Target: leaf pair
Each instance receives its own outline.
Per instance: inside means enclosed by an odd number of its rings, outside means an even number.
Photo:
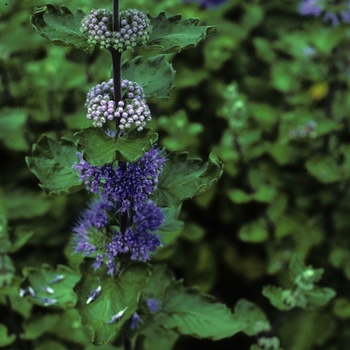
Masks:
[[[223,171],[223,164],[212,152],[207,163],[203,163],[201,159],[188,159],[188,152],[181,153],[173,152],[169,154],[159,181],[158,189],[152,197],[159,207],[177,207],[185,200],[205,192],[219,179]],[[43,134],[37,143],[33,145],[32,157],[27,157],[26,161],[29,168],[41,181],[40,187],[50,195],[59,195],[71,193],[82,189],[83,185],[73,165],[78,162],[77,151],[74,141],[63,138],[59,142]],[[149,150],[157,139],[158,135],[150,129],[145,129],[140,132],[133,130],[117,140],[106,135],[104,131],[99,128],[89,127],[75,134],[79,150],[83,152],[84,157],[91,165],[100,166],[111,163],[116,160],[124,162],[134,162],[143,156],[144,152]]]
[[[81,21],[85,17],[85,13],[78,8],[73,14],[65,5],[59,9],[51,4],[47,4],[46,6],[34,9],[30,21],[33,27],[39,34],[52,42],[53,44],[61,46],[71,46],[90,54],[94,51],[94,47],[88,44],[88,36],[80,32]],[[215,33],[215,27],[209,26],[201,26],[197,27],[199,20],[195,18],[191,18],[181,22],[181,15],[177,15],[167,18],[166,14],[163,12],[156,17],[148,16],[153,27],[151,36],[147,43],[146,47],[164,53],[172,53],[179,52],[184,49],[192,48],[205,39],[208,34]]]

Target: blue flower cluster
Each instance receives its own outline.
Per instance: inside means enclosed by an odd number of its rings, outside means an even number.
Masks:
[[[107,82],[103,82],[90,89],[87,95],[85,106],[87,109],[87,118],[93,120],[93,125],[96,127],[102,127],[107,120],[112,120],[116,118],[120,119],[119,129],[124,130],[130,128],[134,123],[138,131],[140,131],[146,126],[146,122],[152,121],[150,110],[145,99],[146,98],[142,88],[138,83],[125,80],[121,81],[122,95],[123,100],[115,103],[113,94],[114,90],[112,78]]]
[[[79,172],[80,176],[89,192],[99,194],[102,200],[112,202],[114,206],[119,212],[123,213],[131,210],[135,212],[142,209],[150,195],[157,189],[159,176],[161,175],[165,159],[163,152],[157,148],[153,148],[147,152],[136,163],[123,163],[115,168],[113,164],[102,166],[93,166],[83,159],[82,155],[78,154],[80,161],[74,166]]]
[[[346,0],[336,2],[332,2],[328,3],[324,0],[302,0],[299,4],[299,14],[306,16],[314,16],[319,17],[323,13],[323,17],[324,21],[331,21],[334,26],[338,25],[341,21],[345,23],[350,23],[350,1]]]
[[[93,46],[98,44],[101,49],[112,48],[121,52],[128,50],[133,50],[134,46],[146,44],[149,39],[152,29],[149,18],[145,14],[135,9],[131,9],[120,12],[120,31],[116,32],[112,30],[112,19],[113,15],[111,11],[104,9],[93,9],[83,18],[80,31],[88,34],[88,43]]]
[[[116,271],[116,258],[122,254],[129,254],[131,260],[146,261],[150,259],[150,255],[161,245],[160,237],[156,234],[164,220],[164,213],[150,198],[151,194],[157,189],[159,176],[161,175],[165,159],[164,153],[155,147],[148,151],[136,163],[123,163],[116,165],[93,166],[83,159],[82,155],[78,154],[80,161],[74,165],[89,192],[96,194],[98,199],[91,204],[80,216],[73,228],[74,235],[73,242],[75,253],[81,253],[85,256],[94,257],[95,261],[92,266],[94,269],[100,268],[103,262],[108,268],[108,274],[113,275]],[[125,232],[121,232],[120,225],[112,220],[118,212],[128,216],[128,224]]]

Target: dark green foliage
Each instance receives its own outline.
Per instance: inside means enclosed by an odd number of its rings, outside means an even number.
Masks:
[[[206,38],[207,35],[216,32],[216,28],[212,26],[197,26],[200,20],[196,18],[192,18],[181,21],[182,16],[178,15],[167,17],[166,12],[162,12],[156,17],[149,16],[153,29],[149,40],[146,46],[151,49],[165,53],[175,53],[185,49],[193,48]]]
[[[82,10],[78,9],[73,13],[65,6],[61,6],[61,10],[53,5],[48,4],[44,7],[34,9],[33,14],[30,18],[30,22],[34,29],[42,36],[50,40],[54,44],[60,46],[72,46],[76,48],[81,49],[90,54],[93,52],[94,48],[87,44],[87,35],[80,32],[81,20],[84,18],[85,14]]]
[[[73,141],[62,137],[59,143],[57,141],[45,135],[43,135],[33,147],[32,152],[32,157],[26,157],[26,161],[29,168],[39,179],[41,182],[40,186],[44,189],[47,194],[52,195],[58,195],[71,193],[84,188],[78,176],[77,171],[74,170],[73,165],[74,163],[78,162],[77,151]]]
[[[208,162],[203,164],[202,159],[187,159],[188,153],[185,152],[181,153],[173,152],[167,156],[168,159],[164,167],[163,172],[159,180],[159,185],[157,190],[153,196],[153,198],[158,205],[162,207],[175,207],[175,208],[185,200],[191,198],[196,195],[206,192],[221,176],[223,169],[223,163],[217,158],[215,154],[210,154]]]
[[[144,61],[142,56],[135,57],[132,61],[124,61],[121,68],[122,79],[126,79],[137,83],[142,86],[147,99],[150,102],[156,102],[160,100],[165,100],[169,99],[169,95],[174,86],[172,85],[175,74],[175,72],[171,64],[166,59],[166,55],[156,55],[158,56],[151,57]]]

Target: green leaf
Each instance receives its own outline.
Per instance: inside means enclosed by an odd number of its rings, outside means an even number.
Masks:
[[[75,289],[78,296],[78,302],[76,307],[82,319],[82,324],[93,330],[93,344],[98,345],[107,343],[111,338],[117,334],[121,327],[132,315],[136,311],[141,293],[146,286],[150,275],[150,272],[147,265],[143,263],[131,263],[118,277],[114,278],[108,276],[106,271],[102,269],[94,271],[86,262],[82,267],[82,276],[84,276]],[[101,292],[94,301],[87,304],[88,297],[92,291],[101,286]],[[115,323],[110,323],[113,317],[121,312],[120,318]]]
[[[286,305],[284,301],[283,290],[281,287],[269,286],[264,286],[262,293],[262,295],[269,299],[271,304],[275,307],[280,310],[289,310],[293,308],[293,306]]]
[[[308,160],[305,165],[308,172],[322,183],[330,183],[338,181],[342,178],[340,169],[336,162],[334,158],[327,155],[326,157]]]
[[[145,328],[142,329],[139,334],[145,336],[143,344],[143,350],[152,350],[156,349],[167,350],[172,350],[176,341],[179,337],[178,333],[172,330],[169,330],[162,328],[162,324],[158,321],[158,317],[156,315],[153,323],[148,324]]]
[[[311,266],[306,266],[303,262],[298,255],[294,254],[291,259],[289,266],[289,273],[291,281],[297,284],[300,289],[307,290],[312,290],[314,282],[318,282],[321,278],[324,271],[325,270],[321,268],[315,269]]]
[[[0,289],[0,304],[6,305],[7,301],[6,300],[9,296],[10,298],[13,310],[15,311],[25,319],[29,318],[31,314],[31,309],[33,308],[33,304],[29,302],[27,298],[24,298],[19,295],[20,285],[24,279],[18,276],[14,276],[12,283]],[[1,335],[0,338],[1,340]]]
[[[310,31],[308,33],[308,37],[313,45],[324,54],[326,55],[330,54],[333,49],[344,39],[344,32],[342,28],[336,26],[332,27],[318,26],[310,27]]]
[[[137,129],[133,129],[125,135],[118,139],[116,146],[117,153],[116,154],[116,159],[120,161],[129,162],[135,162],[144,155],[145,152],[149,150],[152,146],[158,139],[158,134],[151,129],[144,129],[141,131],[137,131]]]
[[[264,219],[263,218],[259,218],[259,219],[242,226],[239,231],[238,235],[241,240],[245,242],[258,243],[259,243],[263,242],[267,240],[269,235],[268,232],[267,225]]]
[[[237,303],[234,309],[235,313],[243,319],[246,323],[246,325],[242,331],[249,336],[252,336],[256,334],[261,332],[270,330],[270,324],[266,316],[262,310],[257,306],[253,303],[244,299],[240,299]]]
[[[334,303],[333,307],[333,311],[336,316],[341,319],[349,319],[350,317],[350,303],[348,299],[346,298],[337,298]]]
[[[34,234],[34,232],[32,231],[15,231],[16,236],[15,237],[13,243],[13,245],[10,251],[12,253],[17,251],[21,249],[29,240]]]
[[[308,308],[311,308],[325,306],[336,294],[336,292],[332,289],[326,287],[322,288],[317,287],[312,290],[308,291],[302,291],[305,295],[307,300],[307,304]]]
[[[45,193],[36,191],[32,191],[25,189],[17,188],[17,189],[6,194],[6,203],[8,211],[8,219],[10,220],[27,219],[44,215],[50,210],[52,203]]]
[[[94,166],[100,166],[104,165],[108,163],[112,163],[115,159],[115,139],[107,135],[103,129],[94,127],[87,127],[78,132],[74,134],[74,138],[76,139],[77,143],[77,147],[79,151],[83,153],[84,159]]]
[[[0,347],[4,347],[13,343],[16,337],[14,334],[8,335],[8,331],[6,326],[2,324],[0,324]]]
[[[51,41],[54,45],[63,46],[70,46],[82,50],[90,55],[94,50],[94,46],[90,46],[87,41],[88,39],[87,35],[80,32],[81,22],[85,15],[85,14],[82,10],[78,9],[73,13],[65,6],[62,5],[60,9],[50,3],[41,8],[35,7],[33,13],[30,18],[30,23],[39,35]]]
[[[296,310],[288,314],[288,321],[286,320],[279,325],[279,333],[282,344],[286,344],[286,349],[291,350],[311,350],[319,348],[320,349],[331,349],[335,339],[339,337],[333,338],[339,329],[339,324],[329,312],[306,312],[303,310]],[[341,345],[343,340],[339,340]],[[321,346],[326,342],[325,346]]]
[[[14,279],[16,270],[14,265],[10,257],[6,254],[0,254],[0,289],[4,287],[10,286],[12,282]]]
[[[177,330],[181,334],[193,336],[201,338],[209,338],[213,340],[217,340],[232,336],[241,331],[246,327],[246,322],[241,317],[234,314],[223,304],[215,302],[215,299],[209,295],[199,293],[198,289],[194,288],[184,288],[181,281],[170,284],[165,291],[162,308],[157,317],[157,321],[166,329],[172,329]]]
[[[26,320],[23,326],[24,330],[24,334],[20,336],[22,337],[20,338],[27,340],[31,340],[35,339],[39,337],[55,326],[55,324],[59,321],[60,317],[58,314],[49,314],[41,316],[33,315],[30,319]]]
[[[266,203],[272,202],[276,194],[276,191],[274,187],[267,185],[262,185],[258,187],[257,188],[253,193],[249,194],[245,192],[240,189],[233,189],[229,191],[228,192],[228,196],[233,202],[238,203],[246,203],[254,200],[258,202],[268,202]]]
[[[45,135],[44,134],[32,148],[32,157],[26,157],[26,162],[30,170],[37,176],[41,183],[39,185],[48,195],[62,195],[78,191],[84,187],[78,176],[78,173],[72,168],[74,163],[78,162],[77,151],[73,141],[62,137],[59,142]]]
[[[174,53],[179,52],[182,50],[192,48],[196,46],[205,39],[208,34],[216,33],[216,28],[212,26],[201,26],[197,27],[199,19],[193,18],[188,19],[181,22],[182,15],[177,15],[167,18],[165,12],[161,12],[156,18],[148,14],[150,20],[153,27],[150,38],[146,44],[148,48],[165,53]]]
[[[181,207],[177,208],[164,208],[163,212],[164,214],[164,222],[158,231],[158,233],[161,237],[162,244],[165,246],[169,245],[175,242],[178,237],[180,236],[184,227],[184,222],[178,219],[180,213]]]
[[[78,274],[68,267],[63,265],[58,265],[55,271],[49,264],[43,264],[41,268],[29,267],[23,269],[23,275],[27,278],[21,283],[21,288],[26,290],[29,286],[34,290],[34,295],[30,295],[26,297],[33,303],[42,306],[57,308],[65,310],[71,308],[76,304],[77,298],[73,290],[73,288],[80,278]]]
[[[87,344],[91,343],[90,338],[91,340],[91,331],[85,327],[82,326],[80,316],[76,309],[74,308],[66,311],[60,314],[60,317],[58,321],[50,330],[50,334],[53,334],[63,340],[80,344]],[[74,332],[71,330],[74,329]]]
[[[36,350],[48,350],[46,349],[55,350],[65,350],[67,349],[66,346],[57,341],[51,340],[43,340],[45,341],[41,342],[40,343],[36,348]]]
[[[148,151],[157,140],[158,134],[149,129],[143,129],[141,132],[134,129],[118,139],[116,143],[115,138],[114,138],[107,135],[103,129],[93,127],[83,128],[80,132],[75,133],[74,137],[77,141],[77,147],[83,154],[84,158],[91,164],[95,166],[102,166],[106,164],[111,163],[116,160],[127,162],[135,162],[144,155],[145,151]]]
[[[173,274],[166,265],[154,265],[152,268],[152,274],[145,291],[148,297],[150,297],[154,299],[163,300],[166,290],[175,280]]]
[[[12,109],[6,108],[1,110],[0,115],[0,140],[2,140],[6,147],[12,150],[17,151],[28,151],[28,144],[26,140],[25,129],[25,125],[28,115],[27,111],[23,109],[15,108]]]
[[[202,160],[197,158],[187,159],[189,153],[185,152],[177,153],[178,152],[173,152],[168,155],[168,159],[164,166],[162,174],[159,180],[159,186],[153,197],[158,206],[163,207],[178,207],[184,200],[189,199],[196,195],[206,192],[214,183],[216,183],[222,174],[223,170],[223,164],[214,153],[211,153],[207,162],[203,164]]]
[[[166,350],[171,350],[179,335],[175,330],[164,329],[162,321],[162,315],[157,312],[156,314],[146,320],[139,331],[139,334],[145,336],[143,344],[143,350],[150,350],[159,349]],[[152,274],[144,293],[145,297],[159,300],[163,305],[163,300],[167,289],[175,280],[173,275],[166,265],[152,265]]]
[[[205,235],[205,229],[201,226],[195,223],[187,222],[181,235],[181,238],[188,241],[193,242],[199,242]]]
[[[142,56],[137,56],[131,61],[125,60],[121,67],[121,71],[122,79],[125,79],[136,82],[142,86],[148,102],[156,102],[159,100],[165,100],[169,99],[170,92],[174,88],[173,81],[175,75],[175,71],[173,68],[171,63],[167,62],[165,55],[159,55],[149,58],[144,61]]]

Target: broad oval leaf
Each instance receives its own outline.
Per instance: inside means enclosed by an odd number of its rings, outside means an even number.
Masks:
[[[193,288],[184,288],[181,281],[179,281],[170,285],[165,292],[162,309],[156,316],[156,322],[162,325],[166,329],[171,329],[176,330],[182,334],[194,336],[201,338],[209,338],[213,340],[219,340],[233,335],[241,331],[246,327],[247,323],[241,316],[233,314],[224,304],[215,302],[215,299],[210,295],[199,293],[197,289]]]
[[[240,299],[236,304],[234,310],[236,314],[243,318],[246,322],[246,326],[241,330],[250,337],[261,332],[270,330],[270,324],[265,314],[258,306],[251,302],[245,299]]]
[[[283,289],[280,287],[273,286],[269,285],[270,286],[264,286],[262,291],[262,295],[269,299],[270,303],[275,307],[280,310],[289,310],[293,308],[293,306],[286,305],[284,301],[283,294]]]
[[[209,156],[208,162],[204,163],[201,159],[195,158],[191,159],[187,159],[189,153],[185,152],[179,153],[173,152],[168,155],[168,159],[164,166],[162,174],[159,180],[158,190],[153,194],[153,200],[161,207],[170,207],[177,208],[184,200],[192,198],[193,196],[201,194],[207,191],[212,185],[216,183],[221,176],[223,171],[223,164],[213,152]]]
[[[44,134],[32,148],[32,157],[26,157],[26,163],[30,170],[37,176],[41,183],[39,185],[48,195],[63,195],[78,191],[84,187],[77,173],[73,168],[73,164],[79,161],[79,160],[76,154],[77,150],[73,141],[62,137],[59,142]]]
[[[79,151],[83,153],[84,159],[91,164],[95,166],[100,166],[104,165],[108,163],[112,163],[115,159],[115,139],[107,135],[103,129],[94,127],[87,127],[78,132],[73,135],[77,142],[77,147]]]
[[[21,287],[23,294],[28,295],[28,299],[33,303],[41,306],[61,309],[65,310],[71,308],[76,304],[77,298],[73,290],[74,287],[81,277],[75,271],[68,267],[63,265],[58,265],[56,269],[53,269],[49,264],[43,264],[41,268],[31,267],[27,267],[23,269],[23,275],[25,276],[25,280],[21,283]]]
[[[125,135],[119,138],[116,144],[116,151],[117,149],[116,158],[117,160],[127,162],[135,162],[144,155],[145,152],[149,150],[152,146],[158,139],[158,134],[151,129],[146,128],[141,131],[137,131],[137,128],[130,131]]]
[[[156,18],[148,14],[150,20],[153,27],[150,38],[146,44],[148,48],[165,53],[174,53],[179,52],[182,50],[192,48],[198,45],[201,41],[205,40],[206,36],[216,32],[216,28],[212,26],[197,26],[200,19],[192,18],[182,21],[181,22],[182,15],[176,15],[169,17],[166,16],[165,12],[161,12]]]
[[[0,324],[0,347],[4,347],[9,345],[13,343],[14,342],[16,338],[15,334],[8,335],[10,334],[7,333],[9,333],[7,328],[4,324]]]
[[[138,56],[131,61],[125,60],[121,67],[121,72],[122,78],[135,82],[141,85],[147,98],[148,102],[156,102],[160,100],[165,100],[169,99],[170,92],[174,88],[173,81],[175,75],[175,71],[173,68],[171,63],[167,62],[165,55],[159,55],[143,60],[142,56]]]
[[[340,167],[337,164],[334,158],[330,156],[326,156],[326,157],[311,159],[307,161],[305,165],[308,172],[314,177],[318,180],[323,183],[333,183],[338,181],[342,179],[342,175]]]
[[[113,336],[115,336],[121,327],[132,315],[138,307],[138,303],[141,293],[145,288],[148,282],[150,275],[150,271],[147,264],[143,263],[133,263],[128,266],[121,275],[115,278],[108,276],[106,271],[102,269],[94,271],[89,265],[89,263],[85,263],[82,267],[81,272],[83,277],[75,289],[78,296],[78,301],[76,307],[82,319],[82,324],[91,329],[93,333],[93,344],[100,345],[107,343]],[[92,302],[87,302],[91,292],[99,287],[102,289],[99,294]],[[121,315],[115,322],[111,322],[114,315]]]
[[[80,32],[81,22],[85,15],[85,14],[81,9],[77,9],[73,14],[66,6],[61,6],[61,10],[52,4],[48,4],[41,8],[35,7],[33,13],[30,18],[30,23],[39,35],[51,41],[54,45],[63,46],[71,46],[90,54],[94,51],[94,46],[90,46],[87,41],[88,39],[87,35]]]

